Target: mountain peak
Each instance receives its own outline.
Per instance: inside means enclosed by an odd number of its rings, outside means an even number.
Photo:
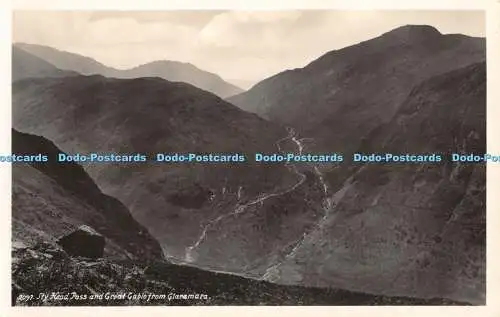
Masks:
[[[164,60],[158,60],[145,63],[138,66],[137,67],[143,66],[146,65],[180,65],[194,67],[196,68],[193,64],[185,62],[176,61],[168,60],[162,59]]]
[[[409,41],[418,41],[432,39],[442,36],[442,34],[434,27],[427,25],[406,25],[399,27],[392,30],[383,34],[382,36],[387,37],[385,36],[397,37],[404,40]]]
[[[157,60],[142,64],[130,69],[152,68],[153,67],[163,68],[169,70],[177,70],[190,71],[202,73],[207,73],[215,76],[219,78],[220,76],[214,74],[207,71],[202,70],[194,65],[190,63],[170,60]]]

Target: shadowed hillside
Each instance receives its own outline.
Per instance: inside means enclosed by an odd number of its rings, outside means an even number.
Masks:
[[[54,241],[62,235],[67,233],[83,224],[88,224],[107,236],[110,240],[106,254],[111,257],[140,259],[144,260],[162,257],[160,245],[150,236],[147,230],[136,222],[132,217],[125,206],[117,200],[102,193],[92,180],[79,165],[72,163],[57,163],[56,159],[60,151],[54,144],[43,137],[22,133],[12,129],[12,152],[21,155],[34,155],[43,154],[48,156],[49,162],[19,163],[13,163],[12,180],[13,185],[12,198],[13,240],[29,243],[34,243],[38,241]]]

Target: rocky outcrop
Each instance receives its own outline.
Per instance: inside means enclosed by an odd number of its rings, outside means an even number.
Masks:
[[[98,258],[102,257],[104,253],[105,239],[103,236],[90,227],[85,225],[82,225],[72,232],[62,237],[58,240],[58,244],[60,244],[68,254],[75,256],[80,256],[90,258]]]

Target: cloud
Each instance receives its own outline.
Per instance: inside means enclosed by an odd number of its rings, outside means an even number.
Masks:
[[[268,12],[248,12],[234,11],[217,15],[202,29],[199,35],[199,40],[202,45],[221,47],[238,47],[241,49],[253,50],[253,48],[265,48],[271,50],[281,47],[279,43],[284,40],[282,36],[286,34],[288,30],[296,24],[304,13],[300,11]]]
[[[146,45],[158,43],[183,45],[190,44],[189,38],[196,38],[198,31],[192,27],[166,22],[155,22],[141,23],[132,18],[109,18],[95,21],[88,24],[86,31],[87,36],[92,39],[94,44],[103,45],[120,45],[132,43],[138,43]]]
[[[308,10],[304,11],[212,11],[124,12],[104,11],[100,12],[82,11],[35,12],[17,11],[14,16],[14,41],[42,44],[89,56],[105,64],[119,68],[127,68],[155,60],[166,59],[193,63],[199,67],[218,74],[225,78],[259,80],[286,69],[301,67],[325,53],[372,38],[404,24],[427,24],[435,26],[443,33],[460,33],[484,37],[484,13],[467,11],[328,11]]]
[[[66,45],[73,42],[83,42],[86,40],[85,33],[91,13],[83,11],[49,11],[45,12],[35,11],[15,11],[13,17],[13,37],[15,41],[45,44],[62,45]]]
[[[205,25],[215,16],[226,11],[214,10],[197,10],[199,11],[186,10],[176,11],[119,11],[121,12],[113,11],[98,11],[92,12],[90,20],[95,21],[112,18],[130,18],[135,20],[140,23],[161,22],[167,22],[175,24],[191,26],[197,28],[201,28]]]

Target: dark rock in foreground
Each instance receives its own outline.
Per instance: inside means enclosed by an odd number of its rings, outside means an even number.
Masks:
[[[68,253],[75,256],[80,256],[90,258],[99,258],[103,257],[104,251],[105,242],[105,238],[100,234],[90,227],[85,225],[83,225],[71,233],[62,237],[58,242],[64,249]]]

